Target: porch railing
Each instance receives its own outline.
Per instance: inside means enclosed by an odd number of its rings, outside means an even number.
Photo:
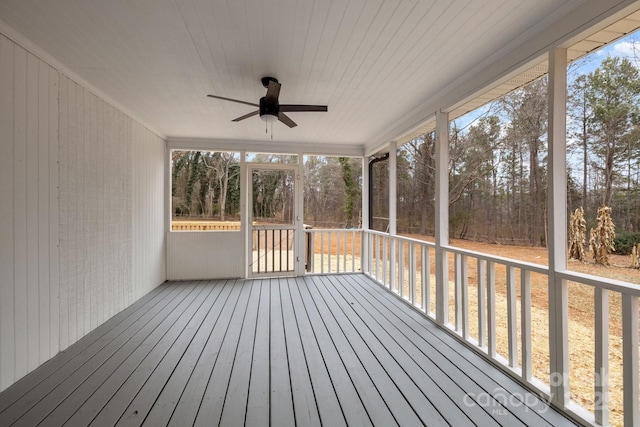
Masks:
[[[310,229],[305,229],[306,237],[306,251],[305,255],[306,263],[306,272],[313,274],[338,273],[352,273],[361,271],[361,238],[362,230],[358,229]]]
[[[569,289],[568,298],[556,302],[556,292],[549,292],[549,270],[546,266],[518,261],[447,246],[439,249],[446,262],[446,271],[436,271],[436,245],[429,242],[368,230],[363,233],[364,273],[434,320],[443,319],[439,323],[509,373],[579,421],[595,425],[623,424],[627,426],[640,426],[639,385],[638,298],[640,294],[640,286],[614,280],[599,278],[569,271],[555,272],[556,279],[565,281]],[[593,337],[590,350],[594,355],[586,374],[584,366],[574,366],[577,348],[570,354],[570,340],[578,341],[580,333],[591,333]],[[570,310],[582,310],[588,315],[593,314],[593,330],[589,332],[573,321]],[[609,359],[618,338],[623,345],[619,355],[623,370],[612,375],[609,366],[615,367],[617,362]],[[561,316],[568,327],[553,331],[557,339],[549,340],[549,324],[551,316]],[[551,360],[558,355],[568,355],[568,365],[562,364],[564,372],[551,372]],[[582,286],[580,295],[593,295],[586,301],[572,301],[571,289]],[[564,393],[572,399],[558,405],[555,393]],[[578,386],[586,381],[590,393]],[[444,303],[436,303],[437,294]],[[557,311],[548,310],[558,304]],[[620,397],[611,396],[621,390]],[[444,278],[436,282],[436,276]]]
[[[253,258],[251,264],[251,271],[255,274],[284,273],[293,273],[295,268],[294,257],[294,242],[295,230],[283,228],[254,228],[252,231],[252,246]]]

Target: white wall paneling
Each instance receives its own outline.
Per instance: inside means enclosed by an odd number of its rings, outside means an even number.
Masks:
[[[164,184],[165,174],[165,146],[164,141],[141,125],[134,122],[133,128],[132,179],[133,249],[133,299],[136,300],[147,293],[157,285],[165,280],[166,265],[165,242],[165,188]]]
[[[58,352],[58,247],[58,203],[57,196],[58,174],[57,120],[58,112],[57,90],[58,72],[4,36],[0,34],[0,187],[2,191],[0,201],[0,354],[0,391]]]
[[[0,391],[70,345],[165,280],[164,193],[164,141],[128,116],[72,80],[7,37],[0,34],[0,280]]]
[[[195,232],[167,232],[167,280],[187,280],[221,278],[235,278],[242,277],[244,273],[243,259],[244,243],[244,233],[240,231]]]
[[[66,347],[127,306],[164,280],[163,208],[164,204],[164,142],[127,116],[63,75],[60,84],[60,101],[61,197],[61,300],[61,347]]]

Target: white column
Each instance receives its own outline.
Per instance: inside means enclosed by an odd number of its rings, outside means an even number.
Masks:
[[[306,234],[304,230],[304,220],[303,216],[304,208],[304,168],[304,152],[298,152],[298,164],[296,168],[296,177],[294,186],[295,198],[295,237],[294,241],[295,249],[295,272],[296,276],[301,276],[305,275],[305,262]]]
[[[394,236],[397,234],[397,147],[396,142],[393,141],[389,143],[389,165],[388,169],[389,179],[389,232],[390,236]],[[399,290],[398,286],[402,286],[397,281],[396,274],[397,270],[396,249],[396,241],[391,237],[389,241],[390,246],[389,253],[390,290]]]
[[[252,231],[250,221],[251,216],[249,212],[250,206],[248,202],[250,195],[250,191],[248,185],[251,181],[248,176],[249,171],[247,170],[246,157],[246,151],[242,150],[240,153],[240,212],[241,230],[243,231],[244,241],[243,259],[242,260],[244,266],[243,269],[243,278],[248,278],[249,274],[249,264],[251,260],[251,256],[249,254],[252,249],[250,244]]]
[[[448,237],[449,231],[448,227],[449,213],[448,207],[449,177],[448,170],[449,148],[448,113],[439,110],[436,115],[436,148],[435,205],[435,233],[436,255],[436,321],[442,325],[448,323],[448,261],[446,255],[441,248],[448,245]]]
[[[397,157],[397,147],[396,142],[389,142],[389,166],[388,170],[389,176],[389,234],[393,236],[397,234]]]
[[[551,398],[559,407],[565,407],[570,400],[568,345],[568,294],[566,281],[556,276],[556,271],[567,270],[567,261],[566,168],[566,99],[567,77],[566,72],[567,56],[566,49],[558,48],[549,51],[548,116],[548,153],[548,225],[549,281],[548,285],[549,305],[549,338],[551,379]]]
[[[361,191],[362,203],[361,223],[363,232],[361,238],[361,272],[369,272],[369,264],[368,262],[369,258],[368,237],[365,233],[370,228],[369,219],[369,193],[370,179],[368,166],[369,166],[367,157],[362,157],[362,176],[363,182]]]

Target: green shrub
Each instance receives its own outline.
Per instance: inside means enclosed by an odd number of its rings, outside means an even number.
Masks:
[[[640,243],[640,232],[633,232],[619,231],[616,235],[614,240],[615,244],[615,249],[614,253],[620,255],[630,255],[633,247]]]

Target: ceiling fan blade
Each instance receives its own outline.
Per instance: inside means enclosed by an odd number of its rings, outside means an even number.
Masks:
[[[297,125],[294,121],[285,114],[283,112],[279,112],[278,116],[278,120],[285,124],[286,125],[291,128],[296,127]]]
[[[237,118],[232,120],[233,122],[237,122],[248,118],[259,114],[259,110],[257,110],[252,112]]]
[[[279,94],[281,86],[281,84],[272,80],[269,83],[266,96],[265,95],[265,100],[268,102],[272,102],[274,103],[278,101]]]
[[[209,94],[208,97],[224,100],[234,102],[252,106],[257,107],[259,107],[259,105],[257,104],[239,100],[223,97]]]
[[[279,111],[284,112],[328,112],[328,106],[318,105],[279,105]]]

